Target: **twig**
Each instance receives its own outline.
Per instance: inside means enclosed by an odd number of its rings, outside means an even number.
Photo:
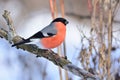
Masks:
[[[4,14],[2,15],[6,21],[8,26],[8,32],[9,30],[8,36],[9,34],[8,38],[11,43],[12,41],[12,39],[16,34],[15,30],[13,26],[13,22],[10,15],[10,12],[6,10],[4,10]]]
[[[60,0],[61,13],[63,18],[65,17],[65,13],[64,4],[64,0]],[[64,39],[63,46],[64,55],[67,59],[67,56],[66,45],[66,41]],[[68,73],[69,72],[65,71],[65,80],[68,80]]]
[[[111,48],[112,48],[112,10],[111,10],[111,6],[110,9],[108,10],[108,59],[107,59],[107,72],[108,72],[108,77],[110,77],[110,67],[111,67]],[[112,6],[110,5],[112,3],[109,1],[109,5]],[[108,79],[109,79],[109,78]]]
[[[54,9],[53,0],[49,0],[50,9],[51,11],[52,17],[54,20],[55,16]]]

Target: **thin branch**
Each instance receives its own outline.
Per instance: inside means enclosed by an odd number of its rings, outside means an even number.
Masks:
[[[108,53],[107,66],[108,77],[109,77],[110,77],[110,73],[111,61],[111,55],[112,41],[112,10],[110,6],[110,9],[108,11]],[[111,7],[110,3],[111,4],[110,0],[109,0],[109,4]],[[107,78],[109,79],[111,78],[109,78]]]
[[[54,17],[55,13],[54,15],[54,10],[53,6],[54,8],[53,1],[54,0],[49,0],[50,9],[51,11],[52,17],[54,20],[55,16]]]
[[[2,15],[6,21],[8,26],[9,33],[7,34],[9,35],[8,38],[11,43],[12,41],[13,36],[17,35],[16,34],[15,30],[13,26],[13,22],[10,15],[10,12],[6,10],[4,10],[4,14]]]
[[[64,0],[60,0],[61,13],[63,18],[65,17],[65,13],[64,4]],[[66,57],[67,56],[66,47],[66,41],[64,39],[63,46],[64,56]],[[68,73],[69,72],[65,71],[65,80],[68,80]]]

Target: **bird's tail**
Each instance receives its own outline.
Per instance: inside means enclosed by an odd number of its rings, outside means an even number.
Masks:
[[[19,45],[26,43],[32,42],[29,40],[31,39],[24,39],[23,41],[13,44],[12,47]]]

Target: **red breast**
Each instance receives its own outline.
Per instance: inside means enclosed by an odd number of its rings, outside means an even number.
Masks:
[[[57,47],[64,41],[66,33],[66,27],[63,23],[59,22],[55,23],[55,25],[57,30],[57,34],[52,37],[46,38],[41,39],[41,43],[45,48],[49,49]]]

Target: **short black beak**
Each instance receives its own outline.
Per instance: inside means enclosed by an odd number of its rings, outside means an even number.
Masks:
[[[70,22],[66,21],[65,24],[68,24]]]

